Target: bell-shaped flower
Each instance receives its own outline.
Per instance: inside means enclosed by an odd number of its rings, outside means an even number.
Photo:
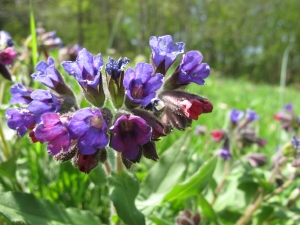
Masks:
[[[154,36],[150,37],[149,43],[152,51],[152,58],[153,62],[156,67],[160,66],[161,63],[164,62],[164,66],[166,72],[169,67],[170,67],[175,60],[178,54],[180,54],[184,52],[184,48],[185,44],[182,42],[173,43],[173,40],[171,35],[166,35],[164,36],[158,37]]]
[[[27,130],[33,128],[35,124],[35,116],[26,109],[18,108],[8,108],[6,112],[6,116],[8,127],[12,129],[17,131],[18,136],[22,137],[23,136],[24,136]]]
[[[147,106],[156,95],[156,91],[162,86],[164,78],[162,74],[154,74],[154,69],[150,64],[144,63],[137,63],[134,70],[128,68],[125,73],[123,84],[126,89],[126,95],[130,100],[143,106]]]
[[[54,59],[51,57],[49,57],[47,62],[43,61],[41,61],[37,64],[35,68],[36,68],[37,72],[32,74],[31,76],[33,79],[42,83],[46,86],[50,88],[55,90],[55,83],[63,83],[63,80],[61,75],[55,67],[54,63]]]
[[[12,85],[10,89],[10,94],[11,92],[12,97],[10,100],[10,104],[29,104],[32,100],[32,98],[30,96],[30,95],[33,91],[33,89],[25,87],[25,86],[19,83],[15,83],[17,84]]]
[[[70,136],[67,128],[69,121],[70,117],[61,117],[56,113],[46,113],[41,116],[41,122],[36,128],[34,132],[34,135],[36,139],[43,143],[48,141],[47,150],[50,155],[55,155],[62,152],[67,152],[70,146],[71,142]]]
[[[256,112],[248,108],[246,111],[245,120],[246,118],[247,122],[251,122],[259,119],[259,117]]]
[[[211,136],[213,140],[213,141],[218,142],[219,142],[225,138],[226,136],[226,132],[223,130],[214,130],[212,131],[211,132]]]
[[[81,153],[85,155],[89,155],[94,154],[97,150],[102,148],[107,145],[109,140],[107,132],[107,125],[104,119],[100,110],[98,109],[84,108],[77,111],[73,116],[68,127],[70,132],[71,139],[78,139],[77,147]]]
[[[90,86],[96,90],[101,78],[101,71],[103,64],[103,60],[101,54],[97,54],[96,56],[93,56],[87,49],[83,48],[78,54],[78,55],[75,62],[69,61],[65,61],[61,63],[64,69],[67,73],[75,78],[83,88],[88,88],[86,87]]]
[[[179,74],[178,75],[178,82],[182,84],[188,84],[192,82],[202,85],[205,83],[204,79],[208,77],[210,73],[210,68],[208,64],[202,62],[203,57],[201,53],[197,51],[190,51],[183,55],[183,56],[182,60],[177,70]]]
[[[140,146],[141,146],[149,142],[152,135],[152,130],[151,126],[149,126],[145,120],[138,116],[128,115],[123,115],[118,118],[114,124],[109,130],[115,134],[111,139],[110,146],[117,151],[122,153],[122,157],[127,158],[125,159],[133,160],[139,155],[141,150]]]
[[[32,99],[31,103],[28,106],[28,110],[35,115],[37,123],[38,122],[40,122],[40,119],[43,114],[47,112],[59,112],[59,111],[61,108],[61,104],[57,98],[49,91],[45,90],[34,90],[36,91],[32,92],[30,96]]]

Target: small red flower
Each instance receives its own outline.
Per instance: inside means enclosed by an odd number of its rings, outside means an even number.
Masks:
[[[224,137],[225,136],[225,132],[222,130],[213,130],[211,133],[211,135],[213,139],[213,141],[217,142],[221,141]]]

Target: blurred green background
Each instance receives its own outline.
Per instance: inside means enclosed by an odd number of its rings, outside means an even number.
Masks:
[[[148,41],[150,36],[159,36],[167,34],[171,34],[176,41],[182,41],[186,43],[186,50],[197,49],[201,51],[205,57],[204,61],[226,76],[243,77],[256,81],[277,84],[279,80],[281,61],[284,50],[291,44],[292,48],[290,53],[287,77],[288,82],[299,82],[300,56],[299,51],[300,41],[300,0],[254,0],[250,1],[234,0],[166,0],[162,1],[156,0],[126,0],[122,1],[114,0],[32,0],[36,22],[48,30],[57,30],[57,36],[62,38],[65,45],[78,43],[91,51],[104,53],[108,50],[116,50],[118,54],[132,59],[138,54],[148,55],[150,51]],[[16,43],[20,43],[23,38],[28,36],[29,26],[29,0],[0,0],[0,30],[6,30],[11,33]]]

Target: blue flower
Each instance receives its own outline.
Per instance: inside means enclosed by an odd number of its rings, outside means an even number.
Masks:
[[[171,35],[167,35],[156,38],[156,36],[152,36],[149,41],[150,46],[152,50],[152,53],[153,61],[156,67],[158,67],[159,66],[161,62],[165,60],[165,69],[167,70],[172,64],[175,60],[178,54],[180,54],[184,52],[184,48],[185,44],[182,42],[173,43],[173,40]]]
[[[125,73],[123,84],[126,89],[126,94],[129,99],[136,103],[140,103],[143,106],[147,106],[156,95],[155,92],[162,86],[164,78],[162,74],[154,74],[154,69],[150,64],[144,63],[137,63],[134,70],[128,68]]]
[[[28,109],[31,113],[35,115],[36,119],[36,120],[39,124],[42,115],[47,112],[57,112],[61,109],[61,105],[59,101],[50,91],[42,90],[35,90],[35,91],[31,93],[30,97],[32,98],[32,102],[28,105]]]
[[[96,90],[101,78],[101,71],[103,64],[103,60],[101,54],[96,54],[98,55],[94,56],[84,48],[78,53],[78,55],[75,62],[69,61],[65,61],[61,64],[66,72],[70,75],[75,77],[75,78],[79,83],[82,87],[87,88],[87,86],[90,86]]]
[[[77,145],[80,152],[85,155],[90,155],[95,153],[99,149],[103,148],[108,144],[109,140],[107,132],[107,125],[104,119],[100,110],[98,109],[93,110],[90,108],[85,108],[77,111],[73,116],[68,127],[70,132],[71,139],[78,139],[78,143]]]
[[[231,109],[230,116],[231,122],[236,123],[242,119],[244,115],[244,112],[240,110],[234,109],[232,111]]]
[[[223,158],[225,161],[229,159],[230,158],[232,158],[232,155],[227,148],[223,147],[224,148],[221,148],[219,152],[219,156]]]
[[[10,87],[10,92],[12,96],[12,97],[10,100],[10,104],[29,104],[32,100],[32,98],[30,96],[33,90],[29,88],[28,88],[23,85],[19,83],[17,83]]]
[[[179,83],[183,84],[187,84],[191,82],[198,83],[196,84],[202,85],[205,83],[204,79],[208,77],[210,73],[210,68],[206,63],[202,63],[203,56],[202,56],[200,52],[196,51],[189,51],[184,55],[180,64],[177,71],[179,72],[178,79]]]
[[[24,136],[27,130],[31,128],[35,125],[35,116],[26,109],[18,108],[8,108],[6,112],[6,116],[8,127],[12,129],[17,131],[18,136],[22,137],[23,136]]]
[[[259,118],[259,117],[256,112],[248,108],[246,111],[246,113],[245,117],[249,123],[250,122],[260,119]]]

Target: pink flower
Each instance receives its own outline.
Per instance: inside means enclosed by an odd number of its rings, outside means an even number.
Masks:
[[[14,60],[17,56],[17,52],[11,47],[9,47],[0,52],[0,63],[4,65],[8,65],[12,64]]]

